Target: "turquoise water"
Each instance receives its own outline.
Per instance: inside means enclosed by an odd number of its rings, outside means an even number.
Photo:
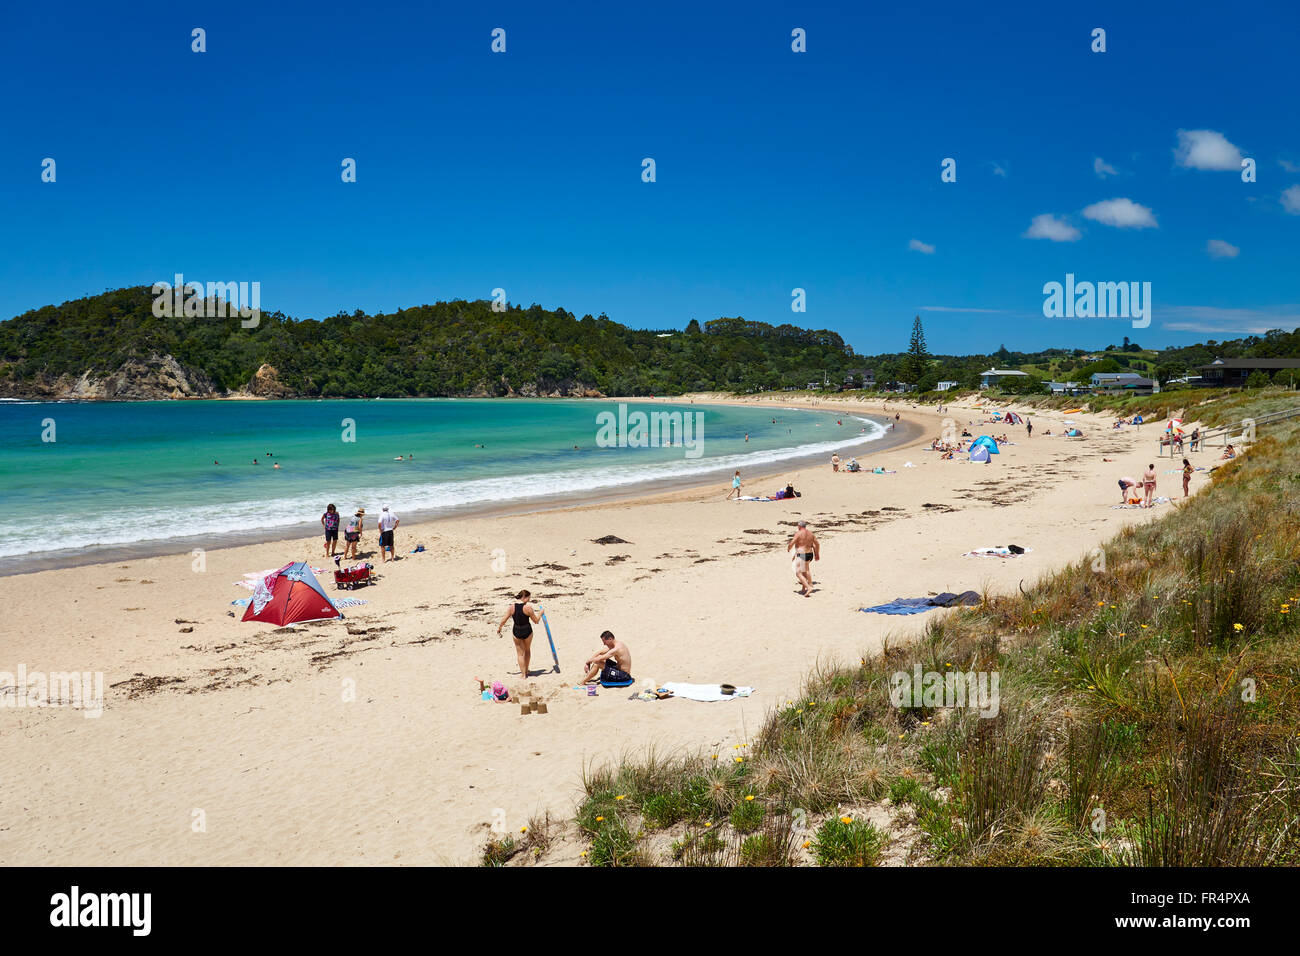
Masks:
[[[537,499],[579,498],[644,483],[670,482],[723,469],[757,469],[785,459],[823,453],[882,436],[882,426],[859,415],[737,407],[630,403],[627,411],[678,411],[701,414],[700,457],[688,457],[689,447],[599,447],[599,413],[619,411],[615,403],[574,400],[206,401],[127,403],[0,403],[0,557],[138,544],[199,535],[266,537],[315,524],[328,502],[345,514],[364,506],[372,524],[384,503],[399,514],[460,512]],[[354,422],[354,441],[344,441],[346,420]]]

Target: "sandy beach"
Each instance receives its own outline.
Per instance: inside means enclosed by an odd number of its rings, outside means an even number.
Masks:
[[[460,864],[473,861],[494,820],[513,831],[542,810],[567,817],[578,795],[584,766],[645,748],[726,748],[746,743],[769,708],[790,699],[818,661],[850,659],[892,637],[915,635],[939,610],[906,618],[859,613],[859,607],[946,591],[1006,593],[1088,553],[1122,527],[1170,512],[1171,506],[1117,510],[1119,475],[1138,475],[1155,459],[1162,495],[1182,495],[1174,463],[1153,458],[1160,426],[1112,430],[1113,418],[1075,414],[1083,439],[1061,438],[1063,414],[1032,414],[1033,438],[1020,426],[968,426],[972,433],[1011,436],[990,465],[941,460],[928,446],[950,416],[960,428],[983,419],[985,410],[958,403],[946,415],[890,401],[921,437],[860,459],[891,474],[834,474],[828,464],[745,478],[745,493],[766,494],[791,481],[803,496],[793,501],[727,502],[728,484],[531,513],[401,523],[396,563],[379,566],[376,533],[368,529],[362,550],[381,572],[377,586],[336,593],[329,570],[318,576],[329,592],[369,602],[343,611],[347,619],[280,629],[239,621],[242,575],[301,559],[325,569],[319,536],[210,550],[199,568],[190,552],[0,577],[5,613],[1,670],[104,672],[103,716],[91,719],[72,708],[5,708],[0,757],[11,770],[0,784],[0,862],[11,865]],[[631,690],[601,689],[595,697],[573,687],[605,628],[629,645],[637,681],[725,682],[757,688],[751,698],[719,703],[628,701]],[[527,587],[548,611],[563,672],[555,675],[541,628],[533,646],[533,676],[520,680],[510,637],[495,634],[510,594]],[[784,546],[799,519],[807,520],[823,545],[812,597],[799,596]],[[549,714],[521,716],[517,706],[480,702],[473,678],[498,679],[547,699]],[[1011,559],[962,556],[974,548],[1016,543],[1031,551]],[[1214,465],[1219,448],[1189,455],[1197,467]],[[847,409],[882,414],[879,398]]]

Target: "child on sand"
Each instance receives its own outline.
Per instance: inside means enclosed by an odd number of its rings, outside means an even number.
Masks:
[[[740,471],[737,469],[734,474],[732,481],[732,487],[727,497],[727,500],[731,499],[734,495],[738,500],[740,498],[741,482],[740,475]]]
[[[478,683],[481,700],[496,702],[514,702],[515,698],[509,688],[500,681],[494,681],[489,691],[485,681],[476,677],[475,679]]]

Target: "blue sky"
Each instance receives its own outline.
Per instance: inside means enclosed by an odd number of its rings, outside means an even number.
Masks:
[[[10,5],[0,21],[0,93],[5,104],[0,170],[0,317],[115,287],[171,278],[260,281],[263,307],[309,318],[344,310],[389,310],[444,298],[485,298],[502,286],[511,301],[599,314],[636,327],[674,327],[723,315],[838,330],[861,352],[905,349],[913,315],[922,315],[932,352],[1103,346],[1125,336],[1156,347],[1300,326],[1300,118],[1294,73],[1300,22],[1297,4],[1116,4],[896,4],[359,4],[221,3]],[[1070,272],[1079,280],[1152,282],[1152,327],[1137,331],[1124,319],[1044,319],[1042,286]],[[1234,167],[1240,155],[1256,159],[1258,181],[1245,184]],[[191,28],[206,29],[207,53],[191,52]],[[342,158],[356,158],[357,183],[341,182]],[[806,289],[807,312],[791,313],[791,289]],[[957,159],[957,182],[940,182],[945,157]],[[490,52],[494,27],[506,29],[506,53]],[[1091,52],[1093,28],[1106,29],[1106,53]],[[791,51],[793,28],[806,30],[807,53]],[[43,158],[55,159],[57,182],[41,182]],[[656,160],[656,182],[642,182],[642,158]]]

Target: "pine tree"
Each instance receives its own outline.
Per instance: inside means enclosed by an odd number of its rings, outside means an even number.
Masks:
[[[929,359],[921,319],[916,315],[913,325],[908,353],[904,363],[904,373],[909,384],[915,385],[925,373],[928,367]]]

